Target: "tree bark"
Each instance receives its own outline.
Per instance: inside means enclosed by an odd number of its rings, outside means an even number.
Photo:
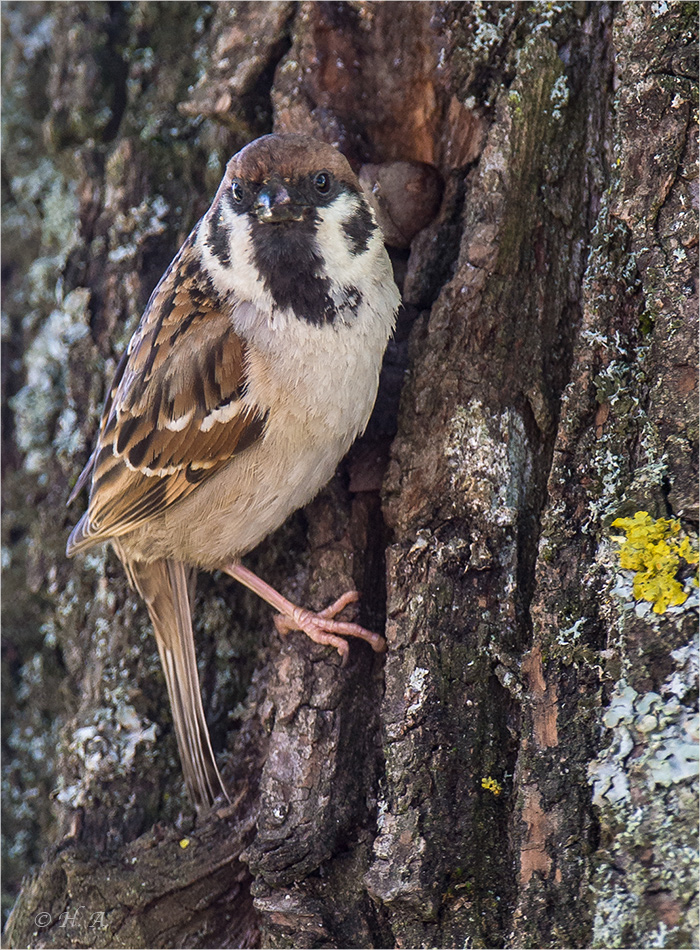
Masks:
[[[9,3],[4,7],[4,493],[3,776],[7,947],[559,947],[692,946],[697,926],[697,585],[690,551],[697,548],[697,37],[695,5],[682,3]],[[63,506],[90,449],[109,379],[157,280],[214,193],[228,157],[246,142],[271,130],[310,133],[337,144],[355,166],[409,160],[432,163],[445,179],[441,211],[405,250],[390,251],[405,302],[387,354],[374,418],[328,487],[246,561],[295,601],[320,609],[354,583],[363,594],[358,620],[388,637],[386,658],[352,643],[348,665],[300,635],[276,636],[267,607],[222,577],[200,576],[194,617],[204,701],[232,803],[196,820],[184,794],[162,678],[146,615],[109,550],[67,563],[63,546],[77,515]],[[625,518],[647,512],[649,529],[676,531],[674,573],[649,568],[646,591],[675,583],[682,592],[675,607],[640,593],[639,579],[622,556]]]

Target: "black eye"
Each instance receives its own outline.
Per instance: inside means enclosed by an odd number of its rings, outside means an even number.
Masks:
[[[324,171],[325,172],[319,172],[314,178],[314,185],[317,191],[322,195],[326,195],[330,192],[331,184],[331,177],[329,173]]]
[[[242,202],[244,195],[242,186],[238,180],[234,180],[231,186],[231,190],[232,196],[235,202],[238,203]]]

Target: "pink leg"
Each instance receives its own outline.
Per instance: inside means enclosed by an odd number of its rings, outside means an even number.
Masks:
[[[348,591],[332,604],[317,614],[293,604],[251,571],[236,562],[223,568],[224,572],[254,592],[274,608],[280,614],[275,617],[275,624],[280,634],[284,635],[291,630],[301,630],[315,642],[335,647],[341,655],[344,664],[347,660],[349,649],[343,636],[351,636],[363,639],[369,643],[375,652],[384,652],[386,648],[385,640],[379,635],[365,629],[357,624],[334,620],[335,615],[341,611],[349,604],[357,601],[359,597],[358,591]]]

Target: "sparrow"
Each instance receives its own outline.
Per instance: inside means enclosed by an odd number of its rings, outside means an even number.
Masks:
[[[221,570],[253,591],[279,612],[274,620],[280,633],[299,629],[317,643],[334,646],[346,661],[348,636],[364,639],[378,653],[386,647],[382,636],[335,617],[360,595],[351,590],[317,614],[293,604],[242,564],[241,558],[315,496],[333,475],[338,463],[366,426],[376,398],[380,368],[400,300],[380,228],[348,161],[333,147],[307,136],[271,134],[253,141],[231,158],[211,206],[195,226],[156,287],[115,373],[104,407],[94,450],[68,501],[89,485],[89,507],[70,535],[66,548],[69,558],[100,543],[112,543],[130,583],[147,605],[165,675],[186,787],[197,809],[207,809],[225,790],[212,750],[200,693],[190,606],[198,570]]]

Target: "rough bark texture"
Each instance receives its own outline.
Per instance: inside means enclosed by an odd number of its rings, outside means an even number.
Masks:
[[[4,8],[4,362],[4,788],[6,945],[16,947],[395,947],[689,947],[697,928],[697,587],[689,570],[679,576],[690,597],[659,614],[636,596],[611,522],[639,511],[679,521],[679,535],[697,543],[697,6],[683,3],[135,3],[8,3]],[[195,614],[205,706],[233,804],[196,821],[184,797],[161,673],[146,617],[109,551],[69,564],[62,553],[73,513],[63,506],[91,444],[109,376],[160,274],[212,196],[227,158],[245,142],[272,129],[310,132],[339,145],[356,167],[398,159],[433,163],[446,182],[439,215],[394,261],[405,301],[370,427],[325,491],[249,558],[251,566],[293,598],[320,608],[353,583],[363,592],[360,621],[388,636],[385,659],[354,643],[345,670],[332,652],[294,635],[278,640],[267,608],[223,578],[200,578]]]

